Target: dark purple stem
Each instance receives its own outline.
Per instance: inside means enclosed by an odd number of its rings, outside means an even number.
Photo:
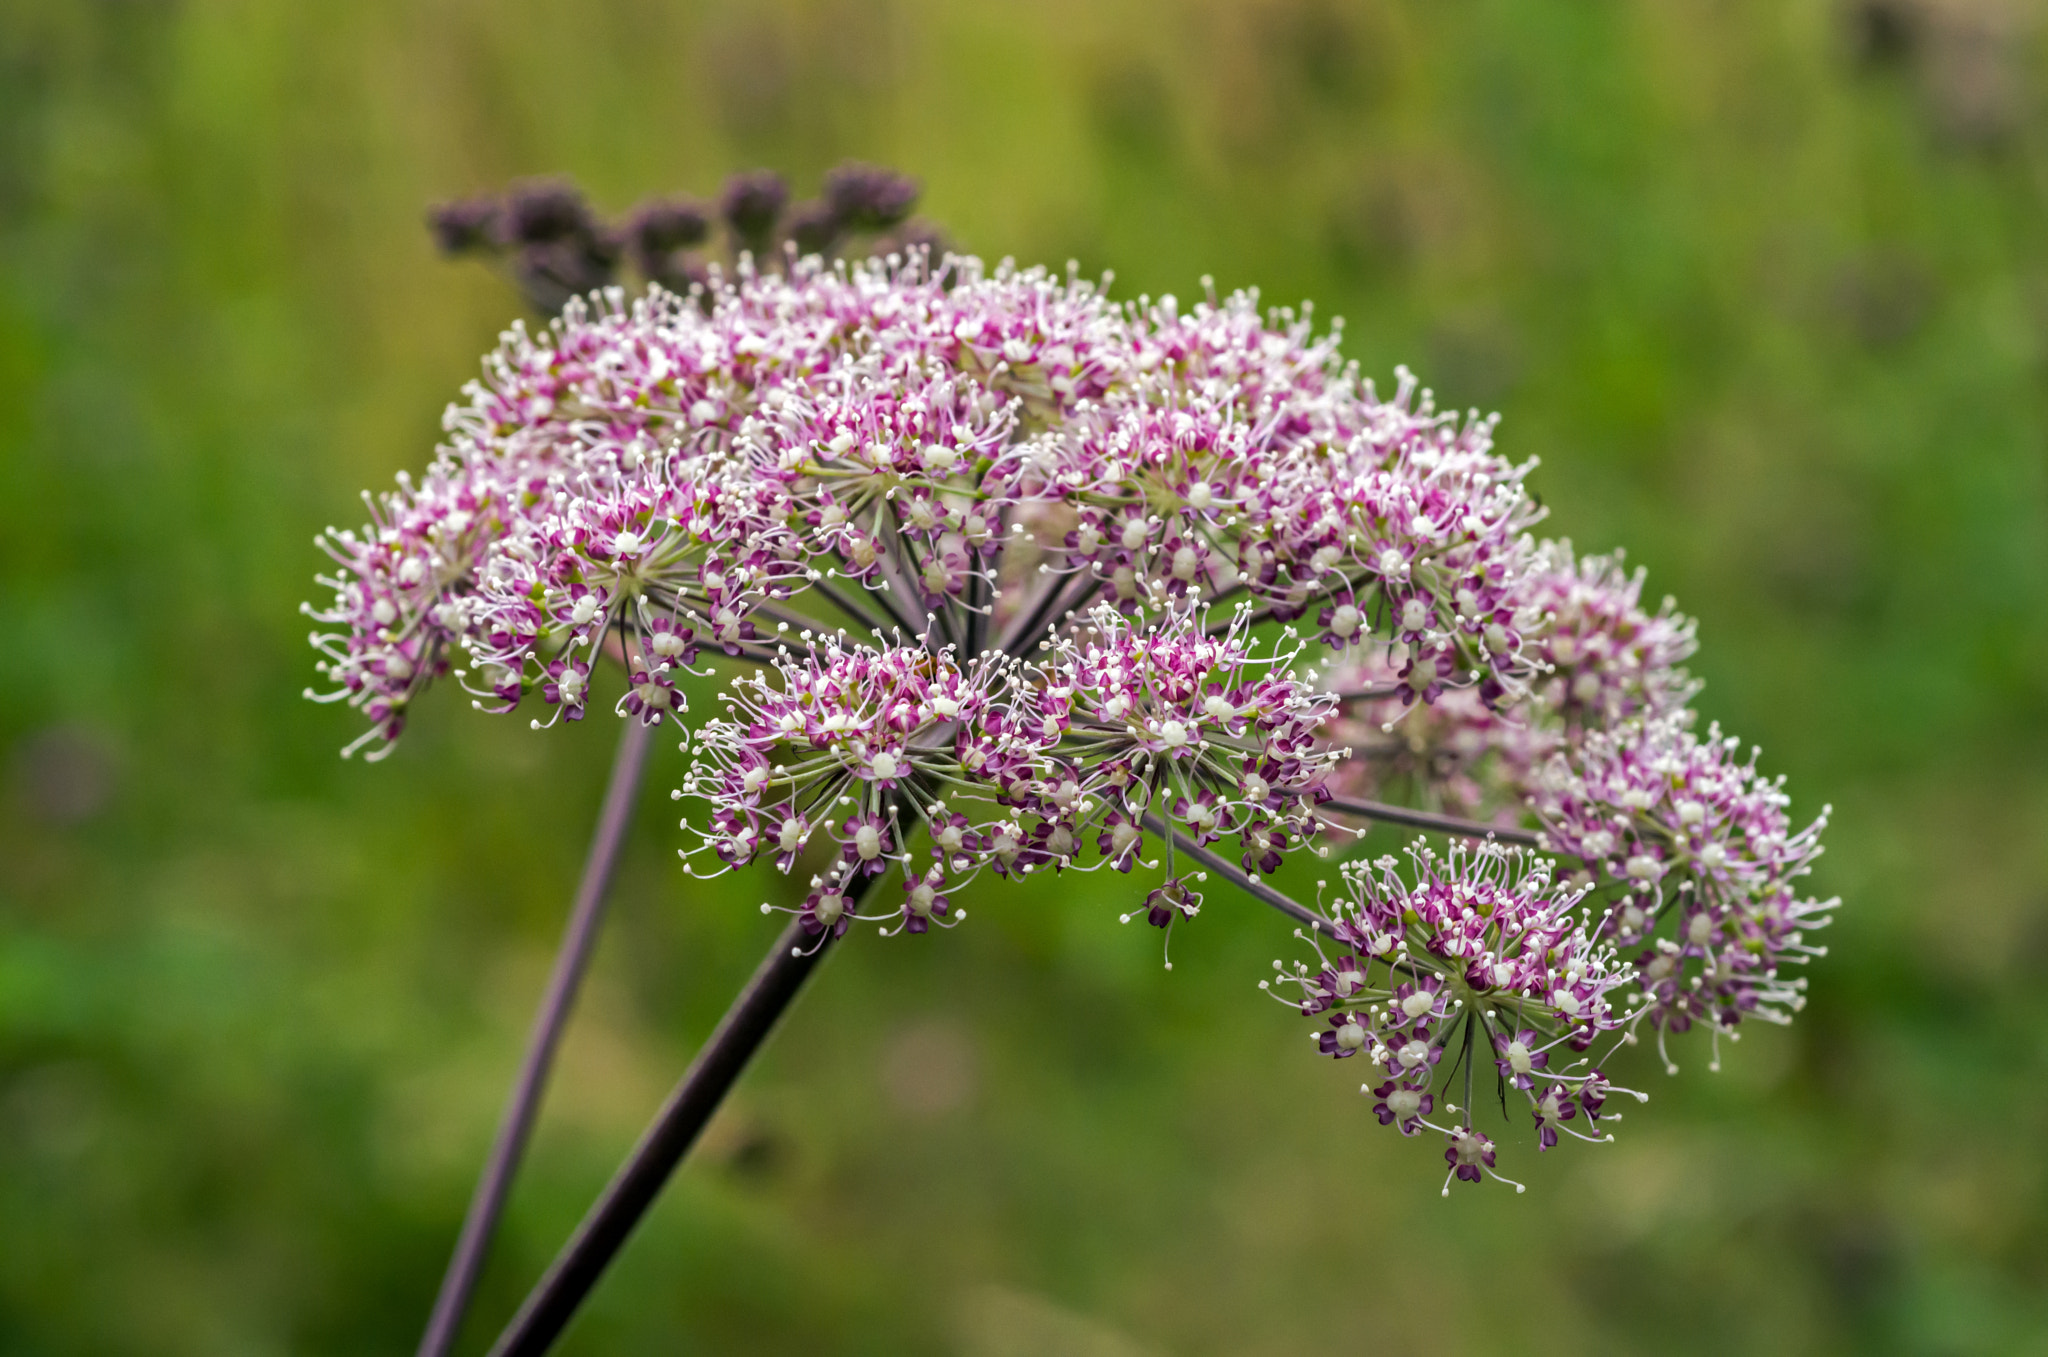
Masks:
[[[1250,613],[1245,620],[1247,626],[1255,626],[1274,619],[1279,613],[1279,605],[1270,604]],[[1219,637],[1227,634],[1233,626],[1237,625],[1237,619],[1234,613],[1223,621],[1211,624],[1207,629],[1206,634],[1212,637]]]
[[[1144,827],[1162,838],[1170,838],[1176,851],[1190,858],[1203,867],[1218,874],[1264,903],[1319,932],[1334,939],[1338,938],[1335,924],[1262,881],[1241,870],[1222,857],[1177,831],[1154,812],[1143,816]]]
[[[1447,815],[1418,810],[1367,800],[1337,797],[1323,803],[1322,809],[1408,827],[1472,838],[1494,838],[1502,842],[1534,846],[1539,845],[1539,835],[1533,831],[1484,823]]]
[[[995,649],[1024,657],[1036,652],[1048,623],[1079,607],[1083,601],[1101,587],[1102,582],[1084,568],[1071,574],[1051,576],[1046,589],[1035,598],[1028,612],[1010,624],[996,644]]]
[[[734,1004],[727,1011],[643,1137],[491,1349],[491,1357],[535,1357],[549,1350],[656,1198],[718,1106],[830,946],[832,933],[811,936],[794,920],[777,939]]]
[[[652,729],[637,719],[626,720],[580,884],[543,1000],[537,1013],[519,1074],[477,1186],[418,1351],[419,1357],[446,1357],[455,1341],[540,1105],[551,1065],[589,959],[603,916],[606,891],[631,818]]]
[[[1330,695],[1341,701],[1373,700],[1386,699],[1400,695],[1406,685],[1400,684],[1387,684],[1331,691]]]

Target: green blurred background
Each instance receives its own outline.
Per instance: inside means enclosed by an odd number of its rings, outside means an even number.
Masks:
[[[1219,895],[1160,970],[1157,934],[1117,927],[1118,879],[977,892],[968,927],[922,940],[861,937],[835,956],[579,1322],[563,1351],[817,1354],[2048,1353],[2048,606],[2048,55],[2038,6],[2011,0],[1202,0],[553,4],[510,0],[5,0],[0,5],[0,1185],[0,1352],[19,1355],[410,1352],[490,1132],[577,872],[616,729],[606,720],[539,736],[438,693],[389,763],[339,762],[351,715],[301,702],[314,532],[430,454],[441,411],[518,303],[488,270],[433,257],[423,205],[542,171],[574,174],[606,209],[772,164],[807,192],[842,157],[896,164],[924,181],[924,210],[981,254],[1115,270],[1120,295],[1245,285],[1349,319],[1348,350],[1381,378],[1405,360],[1451,404],[1496,408],[1563,533],[1592,549],[1623,545],[1702,622],[1703,712],[1762,744],[1805,815],[1836,805],[1819,887],[1847,901],[1798,1027],[1753,1033],[1716,1077],[1692,1048],[1676,1081],[1639,1059],[1625,1073],[1657,1094],[1612,1147],[1503,1145],[1531,1189],[1439,1193],[1438,1148],[1391,1135],[1253,983],[1289,942],[1273,915]],[[464,1349],[479,1351],[609,1172],[771,936],[758,878],[697,885],[679,876],[664,743],[615,896],[615,914]]]

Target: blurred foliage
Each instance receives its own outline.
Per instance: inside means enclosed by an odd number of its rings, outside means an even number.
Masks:
[[[1348,348],[1375,375],[1407,360],[1451,403],[1496,408],[1564,532],[1591,549],[1621,544],[1702,621],[1705,712],[1762,745],[1806,812],[1837,804],[1819,886],[1848,900],[1800,1025],[1747,1038],[1720,1075],[1627,1070],[1657,1095],[1610,1148],[1576,1145],[1534,1164],[1529,1193],[1438,1190],[1437,1148],[1388,1135],[1253,981],[1289,942],[1273,916],[1217,898],[1160,970],[1156,935],[1115,926],[1118,879],[985,892],[957,934],[850,945],[834,958],[565,1344],[565,1352],[1044,1353],[2048,1353],[2048,458],[2048,68],[2038,7],[2015,0],[1316,0],[931,3],[389,0],[12,0],[0,8],[0,1199],[0,1353],[355,1353],[409,1351],[459,1220],[559,928],[610,753],[608,721],[539,736],[440,693],[384,766],[338,762],[349,716],[302,702],[312,533],[430,452],[440,412],[517,303],[488,271],[435,258],[422,209],[526,174],[573,173],[607,209],[773,163],[805,193],[846,156],[904,167],[924,182],[924,210],[980,253],[1115,270],[1121,294],[1249,285],[1350,318]],[[601,1183],[769,938],[757,877],[694,885],[676,872],[665,750],[617,890],[614,919],[465,1348],[479,1351]]]

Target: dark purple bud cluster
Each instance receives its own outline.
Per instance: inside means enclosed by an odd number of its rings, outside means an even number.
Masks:
[[[568,301],[616,283],[621,263],[629,261],[641,279],[681,294],[708,281],[710,265],[721,257],[728,265],[747,252],[764,261],[779,261],[785,242],[799,255],[837,253],[855,237],[866,238],[877,256],[939,241],[935,228],[909,219],[920,192],[914,179],[877,167],[850,162],[828,173],[822,198],[790,208],[786,183],[771,170],[744,172],[730,178],[715,206],[676,196],[647,199],[613,224],[599,219],[575,185],[555,179],[525,181],[500,194],[456,201],[431,209],[427,222],[438,247],[449,255],[478,254],[501,259],[535,311],[556,316]],[[723,251],[713,251],[713,222],[724,225]]]
[[[777,227],[788,200],[788,188],[782,177],[772,171],[762,170],[736,174],[729,179],[720,200],[719,214],[739,248],[763,255],[775,238]]]

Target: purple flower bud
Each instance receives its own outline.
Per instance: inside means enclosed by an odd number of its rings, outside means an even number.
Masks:
[[[825,177],[824,202],[834,220],[845,229],[871,232],[895,225],[909,215],[919,196],[918,184],[908,177],[878,166],[849,162],[834,169]]]
[[[496,249],[500,243],[497,235],[501,217],[499,204],[491,198],[473,198],[437,206],[429,212],[428,222],[437,246],[443,254],[454,255]]]
[[[597,224],[580,191],[574,185],[562,180],[533,180],[514,185],[506,197],[504,209],[505,230],[509,242],[524,245],[539,245],[574,240],[590,240],[598,234]]]
[[[708,234],[710,219],[707,210],[694,200],[683,198],[667,198],[648,201],[636,208],[628,219],[627,236],[638,255],[643,259],[656,257],[701,243]]]
[[[737,247],[759,255],[765,252],[773,238],[777,222],[788,197],[787,187],[781,176],[771,171],[763,170],[736,174],[727,181],[719,205],[719,215],[732,233]]]
[[[830,203],[820,200],[798,203],[789,213],[785,226],[788,236],[800,254],[808,255],[829,253],[846,228],[846,224]]]
[[[706,239],[711,222],[707,209],[690,199],[671,198],[648,201],[635,209],[626,221],[623,232],[635,265],[646,279],[681,293],[705,276],[701,268],[686,252]]]

